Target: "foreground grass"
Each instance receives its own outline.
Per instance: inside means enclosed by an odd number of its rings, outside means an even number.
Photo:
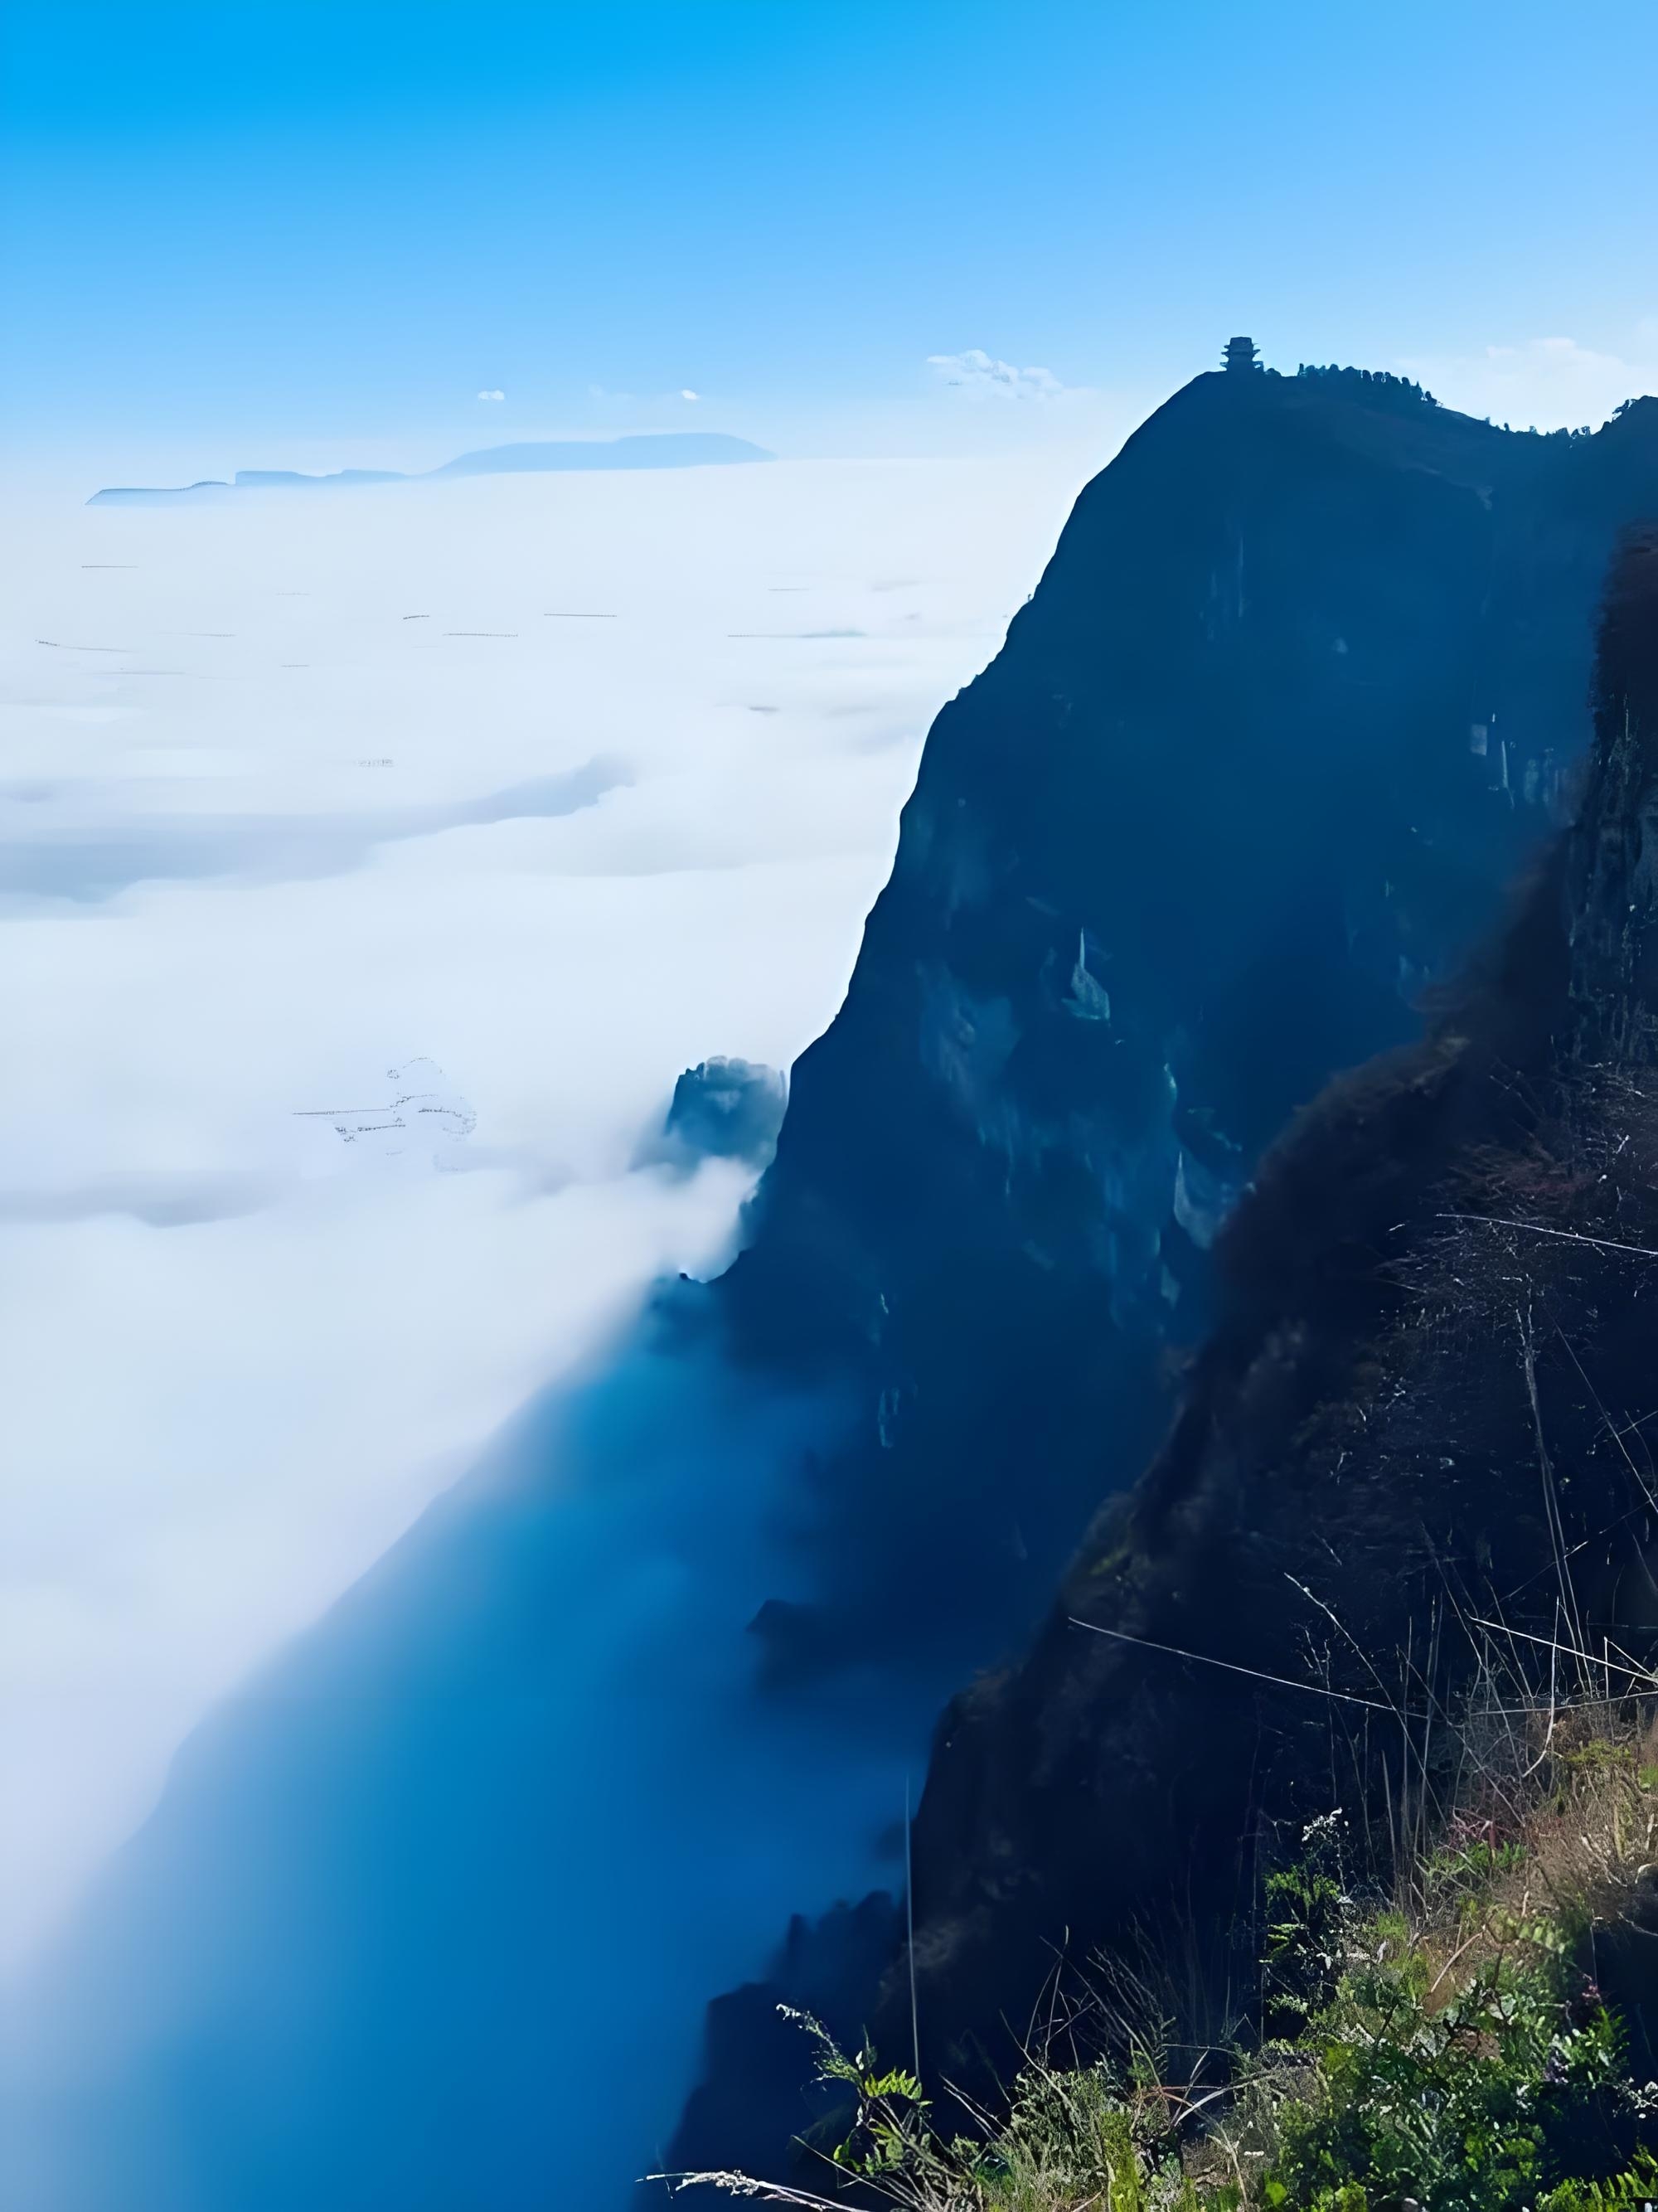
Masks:
[[[673,2178],[801,2209],[884,2201],[907,2212],[1600,2212],[1658,2203],[1658,2084],[1635,2078],[1625,2024],[1596,1982],[1596,1942],[1631,1919],[1658,1877],[1658,1766],[1649,1762],[1647,1702],[1634,1699],[1549,1711],[1483,1742],[1465,1778],[1461,1806],[1433,1846],[1406,1854],[1389,1893],[1365,1893],[1349,1871],[1345,1824],[1334,1814],[1308,1830],[1300,1855],[1267,1881],[1259,2025],[1215,2087],[1170,2087],[1154,2024],[1127,2021],[1124,2063],[1062,2068],[1035,2056],[1011,2089],[1004,2117],[975,2137],[944,2136],[915,2077],[836,2051],[810,2019],[823,2077],[845,2089],[848,2128],[819,2187],[784,2188],[728,2173]]]

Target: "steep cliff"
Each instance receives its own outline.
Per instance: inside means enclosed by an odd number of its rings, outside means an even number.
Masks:
[[[1639,1660],[1658,1640],[1658,1468],[1650,1443],[1658,1316],[1658,539],[1643,538],[1623,555],[1602,623],[1594,748],[1577,822],[1556,844],[1499,941],[1443,1006],[1425,1041],[1336,1083],[1273,1148],[1219,1240],[1216,1321],[1170,1437],[1140,1483],[1096,1519],[1029,1657],[960,1698],[944,1720],[914,1835],[914,1984],[926,2065],[956,2081],[1006,2069],[1056,1961],[1139,1948],[1178,1961],[1187,2014],[1199,2035],[1248,1978],[1259,1863],[1297,1823],[1341,1802],[1385,1832],[1384,1804],[1432,1785],[1430,1741],[1493,1646],[1512,1662],[1553,1645]],[[901,1960],[880,2021],[890,2047],[908,2047],[911,1994]]]
[[[938,715],[842,1011],[797,1066],[777,1156],[755,1204],[750,1243],[721,1291],[739,1345],[764,1365],[852,1375],[858,1413],[850,1435],[817,1462],[797,1516],[819,1604],[768,1607],[760,1622],[778,1672],[924,1647],[937,1663],[973,1667],[1029,1630],[1102,1491],[1132,1476],[1167,1417],[1163,1349],[1196,1343],[1208,1321],[1211,1243],[1271,1136],[1334,1070],[1416,1034],[1415,1000],[1488,922],[1515,866],[1558,820],[1564,776],[1584,745],[1591,611],[1614,527],[1658,507],[1658,402],[1642,401],[1594,438],[1510,434],[1355,373],[1282,378],[1260,373],[1200,376],[1162,409],[1081,495],[1042,581],[991,667]]]
[[[939,714],[841,1015],[796,1066],[776,1158],[755,1201],[749,1246],[720,1289],[738,1343],[763,1370],[851,1375],[851,1430],[811,1463],[794,1516],[810,1603],[762,1610],[774,1680],[874,1657],[884,1681],[965,1678],[1033,1632],[1091,1515],[1143,1468],[1175,1409],[1183,1364],[1238,1295],[1216,1280],[1215,1245],[1277,1133],[1339,1070],[1420,1036],[1420,1004],[1494,924],[1510,883],[1566,820],[1588,733],[1594,611],[1619,528],[1658,510],[1658,400],[1637,400],[1593,438],[1513,434],[1436,407],[1393,382],[1343,373],[1200,376],[1158,412],[1081,495],[1046,574],[992,666]],[[1072,1923],[1066,1777],[1050,1796],[1011,1759],[1085,1693],[1058,1676],[1052,1705],[1035,1663],[954,1708],[917,1830],[924,2023],[959,2063],[961,2036],[995,2038],[1043,1943]],[[805,2068],[775,2003],[811,2002],[794,1940],[763,1980],[721,2001],[708,2045],[709,2078],[671,2149],[675,2165],[722,2164],[743,2075]],[[1170,1745],[1150,1706],[1139,1753],[1147,1790],[1173,1790],[1179,1761],[1211,1759],[1210,1736]],[[1113,1682],[1105,1638],[1080,1656],[1051,1622],[1042,1645]],[[776,2100],[772,2170],[812,2106]],[[1049,1817],[1056,1832],[1052,1883],[1038,1877]],[[906,2047],[903,1992],[884,2025]],[[1218,1717],[1225,1675],[1203,1670]]]

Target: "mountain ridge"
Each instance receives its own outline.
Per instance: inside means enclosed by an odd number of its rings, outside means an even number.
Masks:
[[[776,1157],[751,1205],[745,1247],[718,1293],[739,1346],[762,1364],[846,1366],[862,1379],[864,1425],[824,1468],[802,1539],[819,1561],[823,1608],[774,1607],[760,1631],[781,1674],[878,1645],[898,1620],[970,1607],[999,1640],[1032,1625],[1098,1491],[1098,1468],[1076,1463],[1087,1371],[1121,1434],[1121,1480],[1145,1457],[1168,1407],[1150,1376],[1201,1331],[1208,1245],[1263,1146],[1336,1068],[1415,1035],[1414,998],[1455,964],[1567,803],[1570,769],[1587,744],[1590,619],[1616,529],[1658,507],[1658,401],[1642,401],[1591,438],[1517,434],[1391,392],[1261,373],[1199,376],[1157,410],[1080,494],[1043,577],[988,668],[938,714],[841,1012],[797,1064]],[[955,1525],[942,1534],[933,1508],[950,1484]],[[904,1564],[922,1557],[935,1586],[918,1592]],[[987,1645],[961,1639],[960,1663],[983,1664]]]
[[[1135,1945],[1181,1945],[1193,1977],[1182,2027],[1199,2039],[1253,1969],[1256,1869],[1308,1822],[1345,1803],[1356,1824],[1413,1789],[1433,1795],[1425,1742],[1333,1724],[1321,1698],[1455,1716],[1491,1660],[1483,1620],[1523,1663],[1528,1646],[1588,1650],[1601,1636],[1639,1668],[1658,1644],[1651,1573],[1658,1515],[1641,1421],[1649,1413],[1651,1263],[1658,1255],[1658,1127],[1642,1081],[1658,1057],[1658,537],[1648,532],[1620,554],[1600,628],[1594,747],[1578,810],[1420,1042],[1337,1079],[1275,1144],[1222,1237],[1220,1310],[1168,1440],[1139,1482],[1096,1517],[1029,1657],[961,1695],[943,1720],[914,1832],[914,1970],[891,1974],[878,2021],[890,2046],[918,2000],[930,2063],[957,2082],[981,2077],[1054,1967]]]
[[[721,1286],[737,1341],[762,1368],[844,1364],[862,1413],[814,1469],[799,1511],[817,1591],[764,1609],[756,1624],[777,1696],[846,1668],[955,1670],[957,1686],[1038,1636],[1087,1522],[1152,1458],[1226,1294],[1214,1255],[1278,1133],[1343,1068],[1416,1043],[1421,1000],[1445,987],[1508,900],[1509,884],[1568,817],[1589,728],[1593,616],[1618,532],[1658,508],[1658,401],[1638,400],[1592,438],[1509,433],[1339,375],[1199,379],[1174,397],[1081,493],[1048,570],[992,666],[938,715],[841,1014],[796,1066],[776,1158],[753,1202],[747,1246]],[[792,2063],[774,2004],[813,2002],[826,1969],[799,1980],[797,1940],[762,1979],[720,2000],[708,2073],[672,2151],[677,2167],[718,2167],[744,2068],[775,2081]],[[986,1819],[1005,1778],[967,1751],[934,1764],[917,1830],[917,1942],[954,1943],[950,1836]],[[838,2024],[855,2038],[873,2000],[869,1985],[840,1989]],[[902,1989],[890,1984],[881,2025],[889,2050],[908,2048]],[[963,1731],[978,1709],[964,1692],[944,1727]],[[995,1861],[1017,1887],[1017,1850]]]
[[[567,472],[744,464],[774,459],[767,450],[730,434],[707,432],[636,434],[611,439],[519,442],[467,453],[423,472],[349,469],[317,475],[283,470],[243,470],[231,480],[203,480],[182,487],[106,487],[92,495],[86,504],[151,504],[210,501],[240,491],[334,489],[487,474]]]

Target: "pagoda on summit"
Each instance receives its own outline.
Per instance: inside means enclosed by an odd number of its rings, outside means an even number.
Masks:
[[[1248,374],[1259,369],[1260,363],[1259,350],[1251,338],[1246,336],[1235,336],[1227,342],[1223,356],[1223,366],[1227,373],[1236,374]]]

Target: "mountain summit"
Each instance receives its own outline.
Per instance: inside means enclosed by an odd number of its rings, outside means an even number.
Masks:
[[[1184,1677],[1066,1624],[1099,1604],[1118,1536],[1096,1530],[1056,1617],[1053,1597],[1090,1520],[1146,1465],[1170,1419],[1214,1364],[1296,1243],[1260,1239],[1262,1157],[1337,1072],[1421,1038],[1421,1003],[1444,990],[1502,910],[1509,884],[1570,818],[1590,729],[1595,611],[1619,530],[1658,509],[1658,401],[1637,401],[1595,436],[1513,434],[1439,408],[1412,385],[1343,369],[1280,378],[1252,367],[1201,376],[1161,410],[1081,495],[1044,578],[989,670],[939,714],[841,1015],[797,1065],[776,1158],[753,1205],[750,1243],[720,1288],[739,1343],[765,1370],[852,1375],[853,1416],[799,1490],[810,1597],[765,1607],[756,1622],[776,1688],[878,1665],[886,1683],[966,1679],[1042,1628],[1034,1658],[951,1707],[914,1833],[918,1979],[927,2051],[959,2069],[968,2043],[998,2051],[1067,1924],[1079,1948],[1143,1907],[1171,1838],[1151,1800],[1193,1765],[1217,1765],[1216,1820],[1242,1816],[1228,1743],[1164,1738],[1159,1706]],[[873,1995],[848,1941],[841,1978],[797,1928],[763,1982],[721,1999],[710,2021],[710,2069],[672,2153],[683,2167],[768,2162],[809,2108],[779,2094],[768,2140],[742,2080],[798,2080],[801,2057],[774,2003],[805,2003],[855,2038]],[[1195,1643],[1207,1607],[1228,1622],[1235,1570],[1262,1494],[1244,1498],[1184,1593],[1193,1613],[1169,1640]],[[1142,1778],[1145,1850],[1111,1825],[1116,1759]],[[1186,1510],[1174,1478],[1159,1474],[1143,1496],[1168,1499],[1169,1528],[1133,1540],[1133,1559],[1161,1560]],[[895,1983],[883,2024],[887,2048],[908,2049],[905,1990]],[[1296,1296],[1337,1299],[1336,1272],[1315,1267]],[[1429,1103],[1413,1082],[1388,1108],[1401,1121]],[[1073,1791],[1098,1797],[1067,1850]],[[1333,1168],[1317,1203],[1351,1207]],[[1200,1669],[1192,1695],[1217,1698],[1218,1669]],[[1596,925],[1616,949],[1616,894]],[[1084,1861],[1121,1869],[1090,1890]]]
[[[739,1345],[768,1367],[852,1376],[857,1413],[802,1504],[802,1534],[819,1601],[771,1607],[759,1626],[779,1676],[907,1647],[970,1669],[1032,1626],[1100,1493],[1143,1465],[1170,1403],[1157,1379],[1209,1325],[1213,1241],[1272,1138],[1333,1072],[1418,1034],[1417,1001],[1489,923],[1515,869],[1560,823],[1587,740],[1593,611],[1618,528],[1658,510],[1658,401],[1639,401],[1594,436],[1514,434],[1443,409],[1401,380],[1337,369],[1285,377],[1234,365],[1183,388],[1081,494],[1047,571],[993,663],[938,716],[841,1014],[798,1063],[775,1159],[754,1203],[750,1242],[721,1290]]]

